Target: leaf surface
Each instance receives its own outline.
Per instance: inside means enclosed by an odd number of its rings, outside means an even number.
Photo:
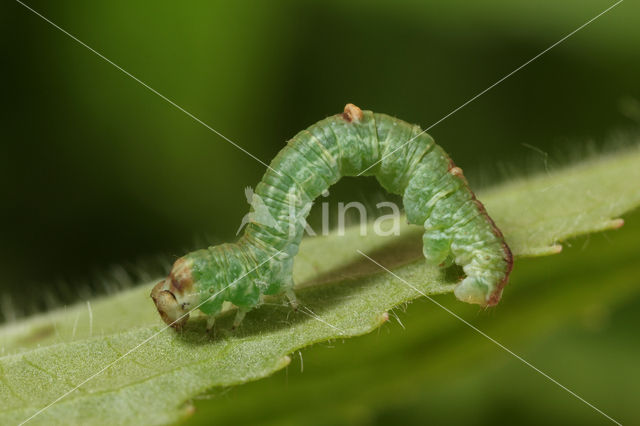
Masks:
[[[118,294],[4,326],[0,331],[0,424],[19,423],[107,366],[113,365],[31,420],[29,424],[105,424],[167,423],[189,414],[192,406],[184,402],[214,387],[239,384],[265,377],[289,364],[289,354],[300,348],[319,342],[365,334],[379,327],[388,318],[387,311],[420,297],[419,293],[358,254],[362,250],[422,292],[433,295],[452,291],[459,277],[428,266],[421,260],[420,227],[402,225],[401,237],[359,236],[359,229],[349,229],[343,237],[335,234],[305,240],[296,261],[294,274],[302,307],[295,313],[277,299],[250,313],[239,331],[231,336],[223,331],[230,326],[231,316],[222,317],[216,336],[208,336],[204,331],[204,319],[194,319],[183,333],[165,330],[148,295],[153,282]],[[618,217],[640,204],[640,150],[632,149],[585,162],[553,173],[518,180],[479,194],[516,256],[534,256],[559,252],[558,242],[573,236],[622,226]]]

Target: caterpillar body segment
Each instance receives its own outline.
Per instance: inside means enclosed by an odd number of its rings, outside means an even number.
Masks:
[[[313,200],[344,176],[373,175],[387,191],[402,195],[407,217],[410,223],[424,226],[423,251],[426,261],[434,265],[447,265],[454,262],[462,267],[466,276],[454,290],[456,297],[465,302],[488,306],[495,305],[499,300],[512,268],[512,255],[501,233],[470,189],[462,172],[435,141],[418,127],[387,115],[362,110],[349,103],[342,113],[324,119],[297,134],[273,159],[252,197],[251,219],[237,243],[219,245],[189,253],[177,260],[169,276],[154,287],[151,295],[163,320],[175,328],[181,327],[188,318],[187,313],[200,304],[199,309],[214,319],[226,300],[239,307],[235,325],[239,324],[245,313],[259,304],[262,295],[285,293],[294,305],[292,272],[294,259],[302,239],[307,216]]]

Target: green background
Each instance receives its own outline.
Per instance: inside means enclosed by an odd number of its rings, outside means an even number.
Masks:
[[[604,1],[529,2],[496,0],[479,2],[273,1],[126,2],[31,1],[27,4],[267,163],[294,133],[323,117],[340,111],[346,102],[429,126],[612,4]],[[2,316],[11,318],[104,292],[123,267],[131,282],[161,273],[169,261],[192,248],[233,238],[247,207],[243,189],[259,182],[264,167],[14,1],[0,4],[0,43],[3,77],[0,156],[0,252]],[[465,171],[475,189],[545,166],[545,152],[550,154],[546,166],[553,168],[607,142],[613,144],[640,123],[639,5],[627,0],[619,6],[429,131]],[[525,420],[551,386],[540,378],[535,390],[495,396],[503,402],[478,423]],[[387,197],[373,180],[348,179],[334,187],[329,203],[362,201],[370,205]],[[451,387],[437,404],[446,418],[473,396]],[[385,415],[415,423],[428,420],[429,404],[417,401],[413,408],[400,408]],[[635,311],[629,308],[613,316],[623,330],[606,338],[614,345],[623,342],[636,322],[624,320]],[[537,345],[558,347],[553,339],[582,339],[582,331],[569,332],[568,338],[544,335]],[[353,416],[353,422],[380,421],[388,417]],[[621,361],[604,354],[594,365]],[[557,394],[560,407],[571,397]],[[596,424],[603,419],[588,414],[587,420]],[[494,384],[489,376],[477,390]],[[452,422],[468,422],[468,418],[449,417]],[[581,340],[587,352],[595,348]]]

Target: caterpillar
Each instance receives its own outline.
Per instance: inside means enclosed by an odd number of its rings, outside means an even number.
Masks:
[[[344,176],[373,175],[388,192],[402,195],[408,223],[424,225],[423,254],[429,264],[441,266],[455,263],[461,266],[466,276],[454,289],[455,296],[461,301],[487,306],[497,305],[511,272],[513,261],[511,252],[500,231],[469,187],[462,171],[433,139],[418,127],[388,115],[363,110],[352,104],[346,104],[343,113],[328,117],[298,133],[275,157],[252,195],[252,206],[244,233],[236,243],[227,243],[191,252],[176,260],[168,277],[153,288],[151,296],[162,319],[177,330],[188,320],[189,312],[197,308],[209,317],[208,330],[227,300],[238,308],[234,322],[234,328],[240,324],[246,312],[259,305],[263,295],[285,294],[294,309],[297,305],[293,287],[293,262],[303,235],[306,216],[314,199]]]

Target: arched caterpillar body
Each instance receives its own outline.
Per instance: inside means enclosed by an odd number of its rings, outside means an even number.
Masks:
[[[246,312],[259,304],[262,295],[285,293],[294,305],[292,272],[294,259],[303,235],[305,220],[312,201],[343,176],[354,176],[366,170],[366,175],[374,175],[383,187],[390,192],[402,195],[408,222],[424,226],[423,253],[428,263],[435,265],[455,263],[463,267],[466,277],[455,288],[455,294],[459,300],[484,306],[496,305],[512,268],[512,255],[501,233],[469,188],[460,168],[456,167],[443,149],[418,127],[387,115],[362,110],[349,103],[343,113],[331,116],[298,133],[276,156],[255,190],[263,208],[275,221],[252,220],[237,243],[219,245],[188,253],[176,261],[169,276],[155,286],[151,295],[165,323],[179,329],[188,318],[188,312],[201,303],[200,310],[213,319],[227,300],[239,308],[234,326],[239,324]]]

